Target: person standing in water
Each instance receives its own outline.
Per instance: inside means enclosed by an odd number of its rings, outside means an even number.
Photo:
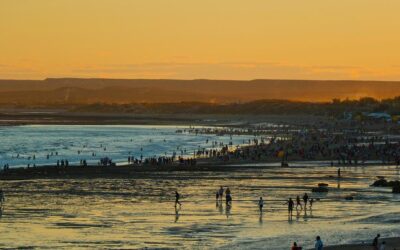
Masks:
[[[176,207],[178,203],[180,207],[182,205],[179,200],[180,199],[180,195],[177,190],[176,192],[175,190],[175,207]]]
[[[222,185],[218,191],[219,198],[222,202],[224,191],[223,186],[222,188]]]
[[[229,188],[228,186],[226,190],[225,189],[226,198],[226,202],[227,204],[232,202],[232,198],[230,189]]]
[[[288,206],[288,213],[290,217],[292,217],[294,205],[294,203],[292,199],[293,198],[289,198],[289,199],[285,204],[289,205]]]
[[[259,210],[261,214],[263,211],[264,201],[262,197],[261,196],[258,202]]]
[[[300,198],[298,195],[296,198],[296,211],[298,208],[299,205],[302,211],[302,208],[303,210],[301,203]]]
[[[307,206],[307,205],[309,197],[307,193],[305,193],[303,197],[304,207],[306,210]]]

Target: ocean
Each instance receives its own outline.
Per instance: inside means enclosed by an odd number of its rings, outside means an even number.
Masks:
[[[255,137],[250,135],[215,135],[184,133],[177,133],[176,130],[186,130],[190,127],[176,126],[163,126],[113,125],[29,125],[27,126],[8,126],[0,127],[0,167],[7,163],[11,167],[24,167],[36,165],[55,165],[57,160],[66,159],[72,164],[78,165],[81,159],[85,159],[90,164],[97,165],[100,158],[108,157],[118,164],[127,163],[129,155],[138,158],[166,156],[171,156],[175,152],[177,156],[193,156],[194,150],[205,148],[219,148],[219,143],[237,145],[246,143]],[[212,145],[212,141],[218,141],[218,146]]]

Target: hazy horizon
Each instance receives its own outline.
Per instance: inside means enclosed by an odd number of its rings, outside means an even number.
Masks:
[[[122,0],[57,0],[25,1],[3,0],[0,4],[0,49],[0,79],[35,79],[68,77],[81,78],[98,78],[193,79],[231,79],[238,80],[261,79],[307,79],[336,80],[340,79],[363,80],[400,80],[400,51],[398,47],[400,36],[398,31],[400,2],[395,0],[380,2],[369,0],[352,0],[341,2],[331,0],[291,1],[287,0],[273,1],[256,0],[251,2],[226,0],[217,1],[147,0],[126,1]]]
[[[202,102],[211,103],[225,103],[246,102],[258,100],[282,100],[316,102],[323,102],[330,101],[335,98],[342,99],[358,99],[364,97],[372,97],[376,99],[385,99],[399,96],[400,90],[400,82],[392,81],[355,81],[315,80],[253,80],[249,81],[239,80],[207,80],[203,79],[191,80],[151,79],[117,79],[95,78],[51,78],[43,80],[0,80],[0,104],[49,104],[53,103],[76,104],[111,103],[119,104],[138,103]]]
[[[179,81],[195,81],[199,80],[210,81],[231,81],[236,82],[236,81],[240,82],[263,81],[309,81],[314,82],[312,81],[331,82],[396,82],[400,83],[400,80],[385,80],[363,79],[321,79],[317,78],[313,79],[301,78],[259,78],[239,79],[235,79],[223,78],[219,79],[211,78],[139,78],[141,77],[136,78],[100,77],[79,77],[66,76],[62,77],[54,77],[32,78],[20,78],[22,79],[14,78],[0,78],[0,81],[43,81],[55,79],[57,80],[62,79],[72,79],[95,80],[156,80]]]

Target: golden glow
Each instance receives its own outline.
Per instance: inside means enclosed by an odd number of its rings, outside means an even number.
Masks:
[[[400,80],[400,0],[379,1],[373,0],[172,0],[0,0],[0,78],[35,79],[50,77],[101,77],[124,78],[178,78],[182,79],[203,78],[226,79],[279,78],[324,79],[361,79]]]

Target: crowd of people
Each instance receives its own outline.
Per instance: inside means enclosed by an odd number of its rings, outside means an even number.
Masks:
[[[69,162],[66,158],[65,160],[63,159],[61,160],[57,160],[57,165],[55,166],[60,167],[67,167],[69,166]]]
[[[239,146],[230,151],[229,145],[223,146],[220,150],[216,151],[204,152],[207,157],[222,161],[269,161],[307,160],[329,160],[333,163],[351,165],[363,164],[370,160],[381,161],[383,164],[392,163],[400,165],[400,142],[398,138],[394,138],[379,136],[371,136],[363,133],[348,132],[338,133],[317,129],[308,130],[293,131],[285,136],[271,136],[261,139],[254,139],[250,145]]]

